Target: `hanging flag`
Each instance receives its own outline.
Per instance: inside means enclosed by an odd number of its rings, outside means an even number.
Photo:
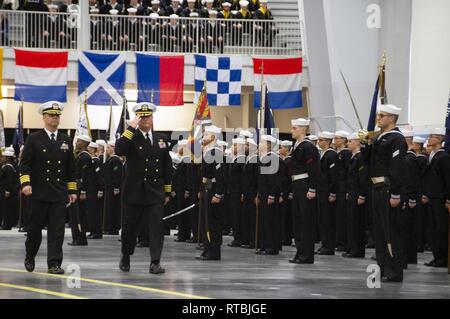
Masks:
[[[23,123],[23,106],[22,102],[19,108],[19,109],[17,122],[15,127],[12,142],[12,144],[16,154],[19,154],[20,150],[20,147],[24,144]]]
[[[236,57],[225,57],[215,56],[195,55],[195,88],[194,103],[197,103],[202,92],[206,80],[206,86],[208,102],[210,106],[241,106],[241,89],[242,67],[242,58],[238,56]]]
[[[379,72],[372,101],[370,113],[367,128],[370,137],[374,133],[376,124],[376,116],[377,110],[379,105],[383,104],[387,104],[387,96],[385,88],[385,69],[386,57],[383,53],[381,64],[379,68]]]
[[[254,84],[254,108],[260,108],[261,104],[261,82],[263,78],[268,90],[268,99],[272,109],[282,109],[302,107],[302,57],[296,58],[286,58],[280,59],[264,58],[253,58]]]
[[[91,134],[90,126],[87,109],[87,97],[85,97],[84,101],[85,102],[80,104],[79,120],[77,126],[77,127],[74,138],[74,144],[76,141],[77,136],[82,135],[86,135],[92,137]]]
[[[184,105],[183,91],[184,89],[184,56],[160,56],[136,53],[136,68],[137,76],[138,96],[137,103],[151,101],[152,93],[154,98],[153,103],[159,106],[169,106]]]
[[[3,61],[3,48],[0,48],[0,99],[3,99],[1,87],[2,87],[2,83],[3,75],[2,77]]]
[[[445,146],[445,151],[446,149],[447,153],[450,153],[450,92],[449,94],[449,98],[447,106],[446,119],[445,125],[446,129]]]
[[[57,52],[31,51],[15,49],[15,59],[16,63],[15,70],[15,91],[14,100],[19,101],[37,103],[43,103],[52,100],[62,102],[67,102],[67,74],[68,52]]]
[[[122,105],[123,101],[125,82],[125,67],[126,63],[124,54],[101,54],[86,52],[79,53],[78,72],[78,94],[80,97],[86,92],[88,100],[86,104],[93,105],[110,105],[111,99],[114,105]]]
[[[118,139],[123,133],[127,127],[127,122],[130,118],[127,106],[127,102],[125,98],[124,100],[124,104],[122,109],[122,113],[120,118],[118,127],[117,128],[115,134],[115,138]]]
[[[207,94],[206,83],[205,83],[202,90],[198,100],[196,109],[191,127],[191,131],[190,133],[189,140],[191,152],[194,156],[194,161],[197,163],[201,162],[201,145],[203,130],[203,126],[211,124],[211,113],[210,108],[208,104]]]
[[[262,100],[260,102],[261,107],[258,111],[257,120],[257,144],[259,141],[260,135],[271,135],[276,137],[274,132],[275,126],[274,118],[273,116],[273,112],[271,108],[268,96],[268,91],[267,87],[264,83],[262,89],[265,93]]]

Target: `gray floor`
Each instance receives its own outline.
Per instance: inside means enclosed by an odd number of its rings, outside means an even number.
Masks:
[[[404,283],[396,283],[382,284],[380,289],[368,289],[366,283],[367,276],[366,267],[374,262],[369,259],[374,250],[368,250],[366,259],[348,259],[337,256],[317,256],[315,265],[296,265],[288,263],[288,259],[293,256],[294,248],[285,246],[280,256],[264,256],[254,255],[252,251],[224,246],[222,252],[222,261],[201,262],[194,259],[198,252],[195,248],[195,244],[175,243],[172,236],[166,237],[162,263],[166,270],[166,274],[157,276],[148,274],[148,249],[138,247],[131,261],[131,273],[122,273],[118,268],[120,245],[116,236],[107,236],[102,240],[91,240],[88,247],[71,247],[66,244],[70,239],[70,230],[66,230],[63,267],[67,269],[70,264],[79,265],[81,272],[80,288],[68,288],[68,283],[74,282],[68,273],[62,277],[46,275],[46,243],[45,238],[36,262],[36,269],[34,273],[27,273],[23,267],[25,235],[14,230],[0,232],[0,298],[143,298],[147,299],[170,298],[346,298],[450,298],[450,276],[445,269],[436,269],[423,266],[424,262],[431,259],[431,253],[419,254],[419,265],[411,265],[405,273]],[[232,238],[224,235],[224,242],[228,243]]]

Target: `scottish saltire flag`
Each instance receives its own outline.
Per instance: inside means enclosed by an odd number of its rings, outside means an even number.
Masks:
[[[19,154],[20,150],[20,147],[24,144],[23,123],[23,105],[20,105],[18,115],[18,117],[14,131],[12,142],[12,144],[16,154]]]
[[[136,53],[136,67],[137,75],[138,97],[137,102],[151,102],[156,105],[165,106],[171,106],[184,105],[183,93],[184,87],[184,56],[160,56]]]
[[[450,153],[450,93],[447,107],[446,116],[446,120],[445,125],[446,129],[445,144],[445,151],[446,149],[447,153]]]
[[[195,55],[195,88],[194,103],[197,103],[201,94],[203,88],[206,80],[206,87],[208,102],[210,106],[241,106],[241,89],[242,67],[242,61],[241,57],[225,57],[215,56]]]
[[[43,103],[52,100],[62,102],[67,102],[67,74],[68,52],[56,52],[32,51],[15,49],[15,91],[14,100],[19,101],[37,103]]]
[[[80,52],[78,66],[78,94],[81,101],[84,101],[84,96],[87,95],[87,104],[92,105],[122,105],[123,101],[125,82],[125,62],[125,56],[122,54],[101,54],[86,52]]]
[[[282,109],[302,107],[302,57],[286,58],[281,59],[265,58],[253,58],[254,80],[254,108],[260,108],[261,104],[261,84],[262,80],[267,86],[268,94],[268,101],[272,109]]]

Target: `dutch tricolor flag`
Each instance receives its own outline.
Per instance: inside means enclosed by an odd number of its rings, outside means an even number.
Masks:
[[[43,103],[49,101],[67,102],[67,76],[68,52],[56,52],[32,51],[15,49],[16,64],[15,69],[15,93],[14,100],[19,101],[37,103]]]

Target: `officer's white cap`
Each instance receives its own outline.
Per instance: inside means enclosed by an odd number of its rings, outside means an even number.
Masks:
[[[414,136],[416,137],[413,137],[413,143],[424,144],[426,141],[426,139],[418,136]]]
[[[348,137],[350,134],[349,132],[342,130],[338,130],[340,131],[336,131],[335,136],[335,137],[348,138]]]
[[[105,146],[106,145],[106,141],[104,140],[99,140],[101,139],[97,140],[94,142],[100,146]]]
[[[235,144],[244,144],[246,143],[245,139],[239,137],[237,138],[232,139],[232,143]]]
[[[77,140],[81,140],[86,142],[91,143],[92,141],[91,137],[90,137],[86,135],[78,135],[77,138]]]
[[[316,141],[318,140],[318,136],[314,135],[310,134],[312,135],[308,135],[306,138],[311,141]]]
[[[324,131],[319,133],[319,138],[322,139],[328,139],[332,140],[335,136],[335,133],[327,131]]]
[[[221,128],[218,127],[213,125],[210,125],[205,127],[205,132],[216,134],[221,134],[222,131]]]
[[[155,18],[159,18],[159,14],[158,13],[154,13],[154,12],[150,14],[149,17],[155,19]]]
[[[244,1],[240,1],[239,3],[241,7],[244,7],[248,6],[249,2],[246,0],[242,0]]]
[[[112,9],[108,12],[112,15],[117,15],[119,11],[116,9]]]
[[[410,130],[401,130],[401,131],[405,138],[409,137],[413,137],[414,136],[414,132]]]
[[[354,132],[350,134],[349,134],[347,138],[349,140],[358,140],[360,139],[359,136],[358,132]]]
[[[291,120],[291,125],[294,126],[309,126],[310,124],[310,120],[302,118],[297,118],[299,119],[295,119]]]
[[[156,107],[153,103],[145,102],[140,102],[142,103],[138,103],[133,107],[133,111],[136,115],[145,116],[149,116],[156,112]]]
[[[111,140],[107,142],[107,145],[114,147],[115,147],[115,141],[111,141]]]
[[[383,104],[378,107],[377,112],[382,112],[394,115],[399,115],[402,109],[394,105],[388,104]]]
[[[258,146],[255,140],[251,138],[247,139],[247,141],[248,143],[257,147]]]
[[[280,142],[280,145],[284,147],[292,147],[293,143],[292,141],[288,140],[284,140]]]
[[[239,134],[240,137],[247,138],[252,138],[253,136],[253,135],[250,131],[246,130],[241,130]]]
[[[445,135],[446,133],[446,129],[444,128],[432,128],[431,130],[430,128],[429,134],[432,135]]]
[[[178,143],[179,146],[186,146],[188,144],[188,140],[184,139],[182,141],[181,139]]]
[[[261,137],[261,141],[262,140],[269,142],[273,144],[276,144],[278,140],[274,137],[270,135],[262,135]]]
[[[98,148],[98,144],[94,142],[90,142],[88,146],[89,147],[97,149]]]
[[[44,103],[39,106],[38,113],[42,115],[43,114],[61,114],[64,108],[64,105],[61,103],[57,101],[49,101]]]

